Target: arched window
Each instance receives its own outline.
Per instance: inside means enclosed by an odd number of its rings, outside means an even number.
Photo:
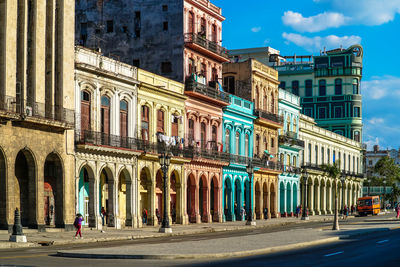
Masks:
[[[213,125],[212,128],[212,147],[213,149],[217,149],[217,126]]]
[[[296,116],[293,120],[293,132],[297,133],[297,119]]]
[[[268,144],[267,139],[268,141],[267,136],[264,135],[263,141],[264,145],[264,150],[268,150]],[[264,151],[261,152],[264,153]]]
[[[120,136],[125,137],[129,136],[128,135],[128,104],[125,100],[121,100],[120,103]]]
[[[157,110],[157,132],[164,134],[165,117],[165,115],[164,111],[160,109],[161,110]]]
[[[272,92],[270,97],[271,99],[270,104],[271,102],[270,111],[271,113],[275,113],[275,101],[273,93]]]
[[[236,155],[239,155],[240,153],[240,133],[238,132],[236,132],[235,139]]]
[[[330,159],[330,149],[327,149],[327,164],[331,164]]]
[[[102,97],[101,95],[101,132],[105,134],[110,134],[110,98],[107,96],[103,95]]]
[[[217,43],[217,27],[214,23],[211,27],[212,35],[211,34],[212,40],[212,41]]]
[[[201,18],[201,23],[200,27],[201,25],[200,30],[200,35],[205,37],[207,33],[206,28],[206,22],[205,18]]]
[[[282,153],[281,152],[280,156],[279,160],[280,158],[280,164],[283,164],[284,162],[284,154]]]
[[[267,92],[264,92],[263,107],[263,108],[266,112],[268,109],[268,101]]]
[[[325,152],[324,147],[321,147],[321,164],[325,164]]]
[[[189,137],[188,135],[189,141],[193,141],[194,139],[194,121],[193,119],[189,119],[188,123],[189,133]]]
[[[293,156],[292,166],[295,167],[297,167],[297,160],[296,156]]]
[[[82,91],[81,94],[81,131],[85,131],[90,130],[91,126],[90,128],[91,117],[90,115],[91,105],[91,98],[90,93],[86,91]]]
[[[319,80],[319,96],[326,96],[326,80]]]
[[[244,143],[245,147],[245,156],[248,157],[249,155],[249,136],[247,133],[245,136],[245,145]]]
[[[286,166],[290,167],[291,166],[291,162],[290,158],[291,158],[289,154],[287,154],[286,157]]]
[[[342,95],[342,79],[335,79],[335,95]]]
[[[315,164],[318,165],[318,147],[319,146],[315,145]]]
[[[229,153],[230,151],[230,131],[228,128],[225,132],[225,152]]]
[[[200,139],[201,144],[201,148],[205,149],[207,144],[206,128],[206,124],[207,123],[203,122],[201,124],[201,141]]]
[[[311,145],[309,142],[308,147],[308,163],[311,163]]]
[[[143,140],[148,141],[149,139],[149,107],[145,105],[142,105],[141,108],[141,135]]]
[[[289,132],[290,132],[290,115],[287,116],[286,125],[286,131]]]
[[[195,33],[194,24],[195,26],[194,20],[194,16],[193,12],[189,12],[188,17],[188,32],[191,33]]]

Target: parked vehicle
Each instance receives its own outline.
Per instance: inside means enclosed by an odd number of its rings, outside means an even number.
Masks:
[[[374,215],[378,215],[380,212],[380,200],[379,196],[368,196],[364,197],[358,198],[357,203],[357,210],[359,215],[361,216],[365,216],[369,214]]]

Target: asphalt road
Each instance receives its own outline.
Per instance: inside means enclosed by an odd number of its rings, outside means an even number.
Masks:
[[[210,262],[211,261],[184,261],[180,260],[172,261],[146,260],[122,260],[68,259],[54,256],[57,250],[119,246],[126,244],[142,244],[204,240],[222,238],[228,236],[238,236],[253,235],[261,233],[275,232],[289,229],[320,228],[331,224],[331,222],[327,223],[311,222],[306,224],[279,226],[261,229],[227,232],[208,233],[174,237],[157,238],[101,243],[87,244],[74,244],[63,246],[52,246],[48,247],[0,250],[0,266],[65,266],[69,267],[74,266],[110,266],[114,265],[123,266],[185,266],[189,265],[206,266],[234,266],[238,265],[253,266],[265,266],[273,263],[277,263],[283,265],[321,265],[334,266],[346,264],[351,262],[355,263],[364,262],[369,266],[377,266],[373,263],[382,262],[383,255],[386,266],[400,266],[400,232],[396,230],[377,235],[369,235],[356,240],[346,241],[341,241],[340,243],[310,248],[303,250],[294,250],[284,253],[271,254],[266,256],[252,257]],[[367,218],[357,218],[341,223],[344,224],[364,221]],[[363,260],[365,256],[369,260]],[[331,264],[337,261],[337,264]],[[360,254],[354,253],[358,251]],[[381,243],[375,243],[381,241]]]

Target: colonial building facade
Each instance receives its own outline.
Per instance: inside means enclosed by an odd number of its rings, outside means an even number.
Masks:
[[[284,118],[283,128],[279,130],[279,160],[283,167],[282,172],[279,176],[278,187],[279,192],[278,205],[281,216],[293,216],[297,206],[300,204],[300,189],[301,165],[299,159],[299,153],[304,147],[304,142],[299,139],[299,119],[301,107],[300,106],[300,98],[297,96],[285,90],[279,89],[279,114]]]
[[[74,114],[73,109],[74,91],[73,87],[74,49],[74,1],[23,1],[3,0],[0,4],[0,147],[0,227],[11,230],[14,222],[14,212],[17,207],[21,214],[22,225],[42,230],[50,226],[72,228],[75,210],[72,205],[74,197],[74,158],[73,154],[74,148]]]
[[[307,182],[307,205],[310,215],[332,214],[334,210],[335,190],[335,186],[338,190],[339,208],[340,210],[344,204],[348,207],[352,205],[356,205],[357,198],[361,197],[363,180],[363,176],[362,153],[363,149],[360,143],[325,129],[318,127],[313,119],[304,115],[300,115],[300,128],[299,137],[305,144],[305,148],[301,154],[301,163],[307,171],[309,175]],[[327,176],[321,167],[324,164],[333,164],[334,162],[339,163],[342,174],[346,178],[344,183]],[[301,182],[302,200],[304,204],[304,192],[305,182],[303,178]]]
[[[136,206],[137,200],[137,156],[141,154],[135,141],[137,122],[137,93],[139,83],[137,79],[137,68],[103,56],[99,53],[82,47],[77,47],[75,55],[75,82],[76,138],[76,166],[75,181],[76,211],[84,216],[84,224],[99,228],[103,225],[119,228],[127,226],[137,226],[138,219]],[[102,219],[101,209],[106,211],[106,217]]]

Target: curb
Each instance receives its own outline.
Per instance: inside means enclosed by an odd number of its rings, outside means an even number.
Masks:
[[[238,257],[254,256],[258,255],[284,251],[306,247],[340,241],[340,236],[334,237],[317,240],[306,242],[292,244],[273,247],[252,250],[232,252],[215,253],[195,254],[187,254],[153,255],[132,255],[124,254],[126,255],[110,254],[98,254],[80,253],[61,251],[57,251],[57,256],[61,257],[78,258],[106,259],[157,259],[161,260],[184,259],[196,259],[215,258]]]

